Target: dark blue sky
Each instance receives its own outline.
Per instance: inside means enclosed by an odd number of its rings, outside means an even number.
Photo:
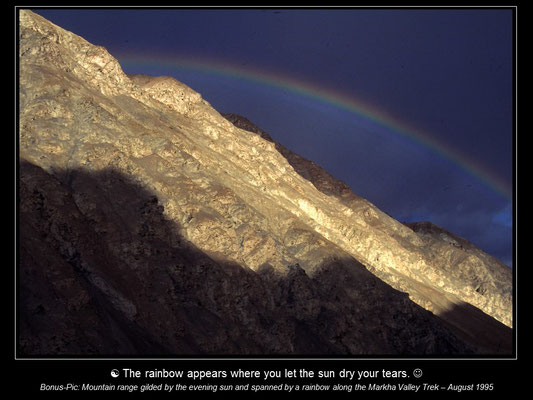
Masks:
[[[313,160],[350,185],[352,189],[400,221],[429,220],[463,237],[510,265],[512,261],[513,82],[513,14],[511,9],[493,8],[465,9],[231,9],[40,9],[35,11],[60,26],[104,47],[119,60],[125,72],[172,76],[194,88],[220,112],[233,112],[245,116],[292,150]],[[230,65],[251,73],[261,71],[272,77],[284,77],[361,102],[444,144],[463,157],[464,165],[460,166],[438,153],[351,112],[289,90],[231,75],[158,62],[161,58],[185,61],[212,60],[215,65]],[[481,167],[485,180],[468,173],[465,169],[473,165]],[[504,194],[495,190],[496,185],[507,188]]]

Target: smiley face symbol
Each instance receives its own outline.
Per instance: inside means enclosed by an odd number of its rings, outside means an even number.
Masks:
[[[113,369],[112,371],[111,369],[111,377],[116,378],[119,376],[119,371],[117,369]]]
[[[413,376],[416,378],[420,378],[423,374],[422,370],[420,368],[416,368],[413,372]]]

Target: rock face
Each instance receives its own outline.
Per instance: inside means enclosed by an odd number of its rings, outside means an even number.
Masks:
[[[429,224],[405,225],[388,216],[318,166],[275,143],[270,136],[244,118],[232,114],[220,115],[195,91],[172,78],[124,74],[117,61],[104,48],[95,46],[29,11],[20,10],[19,158],[19,306],[18,341],[20,355],[95,354],[402,354],[510,354],[512,350],[512,271],[466,242]]]

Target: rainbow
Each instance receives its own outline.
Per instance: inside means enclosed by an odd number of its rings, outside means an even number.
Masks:
[[[507,200],[512,200],[512,186],[489,170],[479,162],[466,157],[463,153],[443,141],[433,137],[428,133],[409,125],[385,111],[381,110],[351,96],[281,74],[243,66],[224,61],[195,57],[182,58],[156,54],[150,55],[123,54],[116,57],[123,67],[156,67],[168,69],[178,69],[225,76],[236,79],[248,81],[258,84],[281,89],[297,95],[347,111],[374,123],[403,138],[416,143],[437,154],[455,165],[476,179]]]

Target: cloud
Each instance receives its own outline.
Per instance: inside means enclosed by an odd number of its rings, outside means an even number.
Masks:
[[[513,227],[513,225],[512,206],[510,202],[498,212],[494,215],[492,219],[494,223],[502,225],[511,228]]]

